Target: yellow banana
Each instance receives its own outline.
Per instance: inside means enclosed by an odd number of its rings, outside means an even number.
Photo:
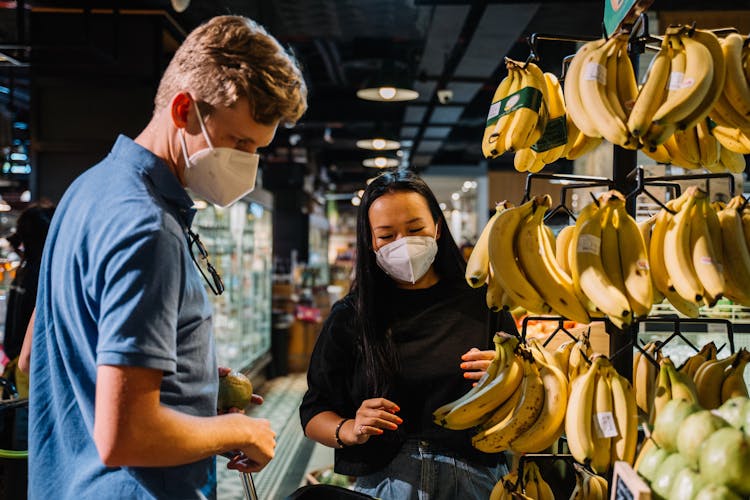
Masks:
[[[522,78],[521,91],[527,91],[532,97],[528,107],[524,106],[514,110],[505,137],[505,150],[510,151],[515,151],[531,147],[539,139],[541,132],[537,125],[542,116],[542,109],[546,113],[543,94],[545,83],[541,71],[534,63],[529,63],[525,69],[519,69]]]
[[[658,212],[647,219],[637,223],[642,238],[644,242],[647,261],[650,257],[650,246],[652,229],[658,216]],[[659,304],[664,301],[664,296],[657,288],[654,282],[653,272],[651,271],[651,267],[649,262],[649,273],[651,281],[652,295],[652,304]]]
[[[678,294],[688,301],[700,302],[703,297],[703,288],[695,272],[690,244],[690,228],[691,212],[696,203],[694,195],[689,195],[686,201],[667,228],[664,238],[664,263],[672,284]],[[689,188],[686,192],[694,193],[694,188]]]
[[[649,251],[650,266],[654,284],[657,289],[663,294],[678,311],[689,317],[698,317],[699,313],[699,309],[697,305],[698,300],[685,300],[680,294],[675,291],[672,281],[667,271],[665,260],[665,235],[668,227],[673,224],[673,216],[666,210],[662,209],[657,215],[653,228]],[[678,210],[677,200],[673,200],[667,203],[667,207],[672,210]]]
[[[492,226],[501,212],[511,207],[510,202],[504,201],[496,205],[495,212],[483,229],[477,241],[467,262],[465,275],[467,283],[474,288],[481,287],[486,281],[488,277],[489,259],[489,250],[488,246],[489,236]]]
[[[543,217],[551,203],[551,199],[547,196],[542,203],[538,204],[531,216],[527,219],[516,235],[516,251],[523,273],[549,306],[558,314],[582,323],[588,323],[590,319],[586,311],[576,297],[571,278],[562,271],[557,263],[552,248],[543,230]]]
[[[735,397],[742,397],[746,398],[750,397],[748,393],[748,388],[745,382],[744,373],[747,365],[750,361],[750,353],[743,348],[739,351],[736,359],[725,371],[725,377],[721,386],[721,404]]]
[[[472,437],[472,445],[480,451],[491,453],[496,453],[508,449],[509,443],[534,424],[542,408],[544,400],[544,386],[537,367],[528,354],[523,360],[524,371],[521,396],[509,420],[488,428],[481,426],[477,434]]]
[[[624,204],[618,204],[615,209],[618,217],[617,235],[621,266],[624,284],[624,289],[634,315],[640,317],[648,315],[653,304],[652,283],[648,259],[648,251],[641,232],[636,221],[626,212]]]
[[[612,455],[611,462],[624,461],[632,466],[634,460],[638,438],[638,409],[634,392],[629,381],[610,366],[609,371],[609,380],[612,391],[613,409],[614,419],[618,434],[612,441]]]
[[[569,340],[569,341],[562,343],[558,348],[553,354],[556,360],[556,364],[561,370],[565,376],[567,381],[568,376],[569,362],[571,352],[576,342],[575,340]]]
[[[480,390],[470,398],[463,401],[455,406],[445,415],[437,419],[436,423],[449,429],[458,430],[466,429],[478,425],[488,417],[490,412],[511,396],[521,382],[523,375],[523,367],[519,360],[512,352],[512,347],[515,343],[508,339],[502,340],[502,346],[506,353],[505,362],[498,370],[496,376]]]
[[[560,369],[551,363],[538,362],[540,374],[544,388],[544,403],[539,415],[531,427],[522,433],[516,438],[510,441],[510,449],[517,453],[532,453],[541,452],[552,446],[559,437],[563,426],[567,405],[568,390],[566,377]]]
[[[543,198],[535,198],[520,206],[506,210],[499,216],[492,228],[489,239],[489,259],[498,282],[516,304],[533,313],[544,314],[549,312],[550,308],[526,277],[517,261],[515,247],[515,235],[526,219],[533,212],[536,205],[541,202]]]
[[[682,399],[691,403],[697,403],[697,393],[695,385],[692,379],[685,374],[678,372],[670,358],[666,357],[662,361],[661,369],[665,370],[667,375],[669,378],[672,399]]]
[[[617,38],[613,37],[600,48],[589,53],[584,60],[583,73],[578,82],[580,89],[581,102],[585,110],[601,136],[613,143],[624,147],[633,145],[627,128],[621,116],[617,115],[613,109],[607,95],[607,57],[617,42]]]
[[[720,159],[721,144],[711,132],[707,117],[706,119],[699,121],[695,126],[699,148],[700,164],[705,166],[716,164]]]
[[[613,413],[612,392],[606,369],[610,366],[605,357],[599,365],[597,372],[595,384],[593,408],[592,414],[589,418],[592,429],[593,443],[594,451],[591,462],[591,466],[594,471],[598,473],[606,473],[610,466],[612,438],[604,433],[610,430],[601,426],[601,422],[608,420],[613,423]]]
[[[694,377],[699,403],[704,409],[714,409],[719,407],[721,403],[721,387],[724,380],[724,375],[725,369],[733,364],[739,353],[735,353],[727,358],[720,360],[710,360],[703,364],[696,372]]]
[[[709,50],[706,46],[687,36],[680,36],[673,39],[675,50],[684,51],[685,55],[685,66],[684,73],[678,76],[673,70],[669,93],[664,102],[654,115],[653,120],[657,123],[678,123],[685,119],[698,108],[706,96],[713,80],[714,72],[714,64]]]
[[[472,398],[494,379],[497,374],[508,362],[508,351],[503,344],[507,341],[514,347],[518,344],[517,339],[509,339],[504,335],[496,335],[493,340],[495,352],[494,356],[484,374],[482,378],[465,394],[461,397],[440,407],[433,412],[434,421],[440,420],[454,408],[460,404]]]
[[[577,229],[575,263],[571,260],[574,282],[578,283],[582,291],[596,306],[600,310],[609,316],[618,317],[626,319],[630,319],[630,308],[627,298],[610,279],[605,270],[601,253],[602,241],[602,229],[605,211],[599,209]]]
[[[601,137],[595,122],[590,118],[583,104],[580,87],[580,83],[582,79],[585,61],[590,54],[604,45],[605,40],[596,40],[585,44],[579,49],[569,65],[564,87],[564,94],[567,112],[570,117],[577,127],[585,136],[594,138]]]
[[[681,121],[679,125],[681,129],[685,129],[690,128],[700,122],[702,122],[714,107],[716,102],[721,95],[725,84],[726,74],[726,65],[720,41],[712,31],[696,29],[693,32],[692,37],[695,41],[704,45],[709,51],[714,68],[713,77],[706,95],[694,111]]]
[[[596,358],[593,362],[588,371],[573,381],[565,419],[565,430],[569,449],[576,461],[585,464],[590,462],[595,454],[591,423],[593,412],[593,401],[595,393],[595,384],[601,358]]]
[[[746,165],[746,161],[743,155],[729,150],[729,149],[722,147],[720,153],[720,158],[721,162],[729,172],[736,173],[740,173],[744,172]]]
[[[726,284],[725,295],[736,303],[750,307],[750,251],[745,242],[741,216],[735,206],[727,206],[717,214],[719,219],[723,246]]]
[[[730,107],[734,109],[746,120],[750,115],[750,88],[744,73],[742,53],[745,37],[736,33],[732,33],[725,37],[722,42],[722,49],[725,57],[726,65],[726,79],[724,87],[724,94],[730,104]]]
[[[725,281],[723,271],[723,249],[720,225],[715,211],[709,204],[705,194],[697,199],[696,205],[691,214],[690,227],[691,236],[690,241],[694,268],[707,296],[712,298],[711,305],[723,295],[725,290]],[[714,232],[711,231],[711,226],[714,226]]]
[[[654,399],[654,392],[658,373],[655,365],[639,351],[635,357],[636,365],[633,372],[634,388],[637,405],[647,416],[653,415]],[[651,342],[644,347],[644,350],[651,358],[656,359],[657,355],[657,345]]]
[[[670,74],[671,48],[666,36],[659,51],[654,57],[647,72],[645,82],[639,92],[632,110],[628,118],[628,128],[633,135],[638,137],[644,135],[650,126],[654,115],[664,99],[669,82]]]
[[[664,367],[664,357],[660,362],[660,367],[656,381],[653,397],[654,401],[653,410],[650,416],[651,418],[650,422],[652,425],[664,407],[672,398],[671,380],[668,375],[667,371]]]
[[[750,136],[745,132],[740,129],[720,125],[716,125],[711,131],[712,135],[716,138],[721,145],[725,148],[736,153],[745,154],[750,154]]]
[[[547,72],[544,75],[546,86],[545,90],[548,98],[548,108],[549,117],[547,127],[553,126],[555,131],[563,131],[562,125],[566,124],[566,112],[563,92],[560,83],[555,75]],[[557,138],[556,146],[541,152],[541,160],[546,164],[550,164],[556,161],[562,156],[567,144],[567,137],[561,134]],[[564,141],[561,145],[558,141]],[[547,132],[545,131],[544,138]]]
[[[555,257],[560,267],[567,275],[571,276],[571,271],[568,259],[569,249],[575,229],[574,225],[566,226],[559,231],[555,241]]]
[[[677,147],[682,156],[691,164],[700,164],[701,157],[696,129],[694,126],[693,128],[674,132],[673,137]]]
[[[505,148],[504,133],[511,116],[502,109],[503,102],[508,102],[507,98],[517,93],[521,87],[521,76],[516,68],[508,65],[508,73],[507,77],[503,79],[496,89],[488,115],[482,143],[482,149],[483,153],[486,158],[495,158],[503,154],[506,150]]]

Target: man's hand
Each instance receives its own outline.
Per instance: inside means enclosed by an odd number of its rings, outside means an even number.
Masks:
[[[256,419],[248,417],[243,426],[252,438],[252,443],[248,443],[248,446],[242,448],[236,453],[224,454],[230,458],[227,468],[246,473],[257,472],[264,468],[273,457],[276,444],[275,437],[275,432],[271,429],[270,422],[265,419]]]
[[[220,378],[228,375],[232,371],[231,368],[219,366],[218,369],[218,373]],[[264,401],[263,397],[257,394],[253,394],[250,403],[252,404],[261,405]],[[232,407],[225,413],[245,413],[245,410],[240,408]]]
[[[495,351],[491,350],[481,351],[476,348],[472,348],[461,356],[462,362],[460,366],[461,369],[466,370],[464,373],[464,378],[476,381],[480,380],[485,373],[495,355]]]

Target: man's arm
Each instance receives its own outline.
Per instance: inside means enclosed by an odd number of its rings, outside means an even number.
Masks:
[[[97,370],[94,435],[94,441],[103,463],[108,466],[173,466],[194,462],[210,456],[239,449],[254,463],[245,472],[259,471],[268,463],[274,454],[275,436],[267,420],[250,418],[238,413],[209,417],[195,417],[168,408],[160,404],[160,386],[163,373],[159,370],[136,367],[100,365]]]

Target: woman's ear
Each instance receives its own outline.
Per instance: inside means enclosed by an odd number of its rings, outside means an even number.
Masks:
[[[438,240],[441,236],[442,230],[441,232],[442,227],[443,223],[442,225],[443,218],[440,218],[437,223],[436,226],[436,235],[435,239]]]

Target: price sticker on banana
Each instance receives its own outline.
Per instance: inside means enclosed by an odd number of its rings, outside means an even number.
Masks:
[[[600,238],[592,235],[584,234],[579,236],[577,247],[577,252],[582,253],[590,253],[596,255],[600,255],[601,242]]]
[[[616,437],[619,435],[612,412],[598,412],[596,415],[596,432],[599,438],[611,438]]]
[[[607,81],[607,69],[602,65],[595,62],[588,62],[584,68],[582,76],[583,80],[595,80],[602,85],[606,85]]]

